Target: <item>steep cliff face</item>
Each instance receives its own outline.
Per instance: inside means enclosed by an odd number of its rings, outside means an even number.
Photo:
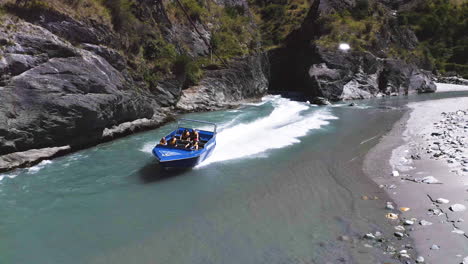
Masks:
[[[155,127],[171,117],[169,113],[192,111],[206,111],[235,106],[240,102],[260,97],[269,91],[300,92],[305,100],[321,97],[331,100],[366,98],[381,95],[392,95],[435,91],[430,72],[431,65],[418,49],[419,42],[412,30],[401,25],[395,14],[396,10],[411,9],[419,0],[388,1],[384,0],[290,0],[286,1],[238,0],[178,0],[107,0],[103,1],[83,0],[5,0],[0,6],[0,149],[0,156],[36,149],[65,146],[60,151],[71,150],[144,129]],[[8,164],[17,157],[29,156],[23,153],[3,159]],[[351,50],[341,50],[337,47],[342,42],[350,44]],[[35,153],[35,156],[46,157],[47,153]],[[57,153],[56,149],[49,149],[51,153]]]
[[[377,96],[416,93],[433,92],[436,88],[431,79],[431,72],[420,69],[423,63],[419,61],[409,62],[392,53],[396,50],[414,50],[419,42],[412,31],[399,25],[394,15],[395,11],[388,7],[394,7],[395,3],[389,4],[385,1],[364,1],[366,5],[360,9],[359,3],[363,1],[354,1],[314,0],[301,27],[288,36],[284,47],[270,51],[271,75],[270,89],[276,91],[294,91],[303,93],[306,98],[324,97],[330,100],[360,99]],[[350,49],[339,49],[341,42],[350,45]],[[373,4],[372,8],[369,3]]]
[[[247,58],[241,59],[232,63],[230,68],[215,70],[208,72],[199,85],[191,87],[183,91],[180,99],[177,104],[177,108],[186,111],[209,111],[236,105],[241,101],[248,99],[258,99],[267,92],[268,86],[268,78],[269,68],[268,57],[264,54],[260,54],[255,56],[251,56]]]
[[[226,59],[211,66],[209,56],[213,48],[210,42],[212,33],[223,24],[211,24],[212,31],[194,17],[188,21],[174,17],[174,2],[144,0],[131,9],[140,20],[152,21],[147,23],[133,22],[137,25],[151,25],[158,28],[143,31],[153,35],[135,40],[135,36],[119,32],[116,27],[96,20],[69,15],[61,9],[40,5],[40,1],[16,4],[12,1],[2,10],[0,29],[0,142],[1,170],[32,163],[30,159],[17,160],[28,155],[11,155],[33,149],[45,149],[38,157],[47,158],[47,153],[54,155],[58,152],[47,147],[71,146],[62,148],[68,150],[93,144],[141,129],[156,127],[169,118],[171,113],[220,109],[253,98],[257,98],[266,93],[268,82],[266,77],[267,57],[260,54],[246,54],[237,59]],[[232,5],[248,8],[245,1],[219,1],[210,3],[219,12]],[[198,79],[193,83],[194,73]],[[149,45],[146,39],[153,39]],[[158,53],[162,48],[163,54]]]

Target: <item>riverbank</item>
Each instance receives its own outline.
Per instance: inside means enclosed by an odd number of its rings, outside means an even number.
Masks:
[[[399,121],[387,135],[383,137],[379,144],[368,153],[364,165],[366,173],[382,188],[386,190],[396,204],[389,201],[387,208],[388,212],[398,215],[398,219],[393,220],[395,231],[412,238],[415,243],[415,248],[419,255],[411,258],[428,263],[468,263],[468,209],[467,191],[468,187],[468,97],[453,98],[413,103],[407,105],[411,110]],[[457,91],[468,90],[467,86],[445,85],[438,84],[439,91]]]

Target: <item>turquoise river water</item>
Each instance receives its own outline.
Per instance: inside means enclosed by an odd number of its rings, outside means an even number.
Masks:
[[[392,227],[382,221],[386,196],[362,171],[362,158],[402,115],[406,102],[456,96],[462,93],[438,94],[358,101],[354,108],[343,104],[320,107],[275,96],[267,96],[259,103],[245,105],[235,110],[190,114],[185,117],[219,123],[217,146],[212,156],[205,162],[192,170],[178,171],[163,171],[157,165],[150,151],[158,139],[172,130],[175,124],[171,123],[160,128],[103,144],[27,168],[0,175],[0,263],[271,263],[376,263],[387,258],[377,250],[365,248],[362,244],[339,241],[337,237],[344,235],[359,237],[364,233],[377,230],[390,232]],[[360,199],[361,195],[378,196],[379,200],[366,202]]]

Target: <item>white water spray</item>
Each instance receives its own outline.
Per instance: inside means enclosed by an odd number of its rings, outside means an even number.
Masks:
[[[303,115],[300,113],[311,108],[308,104],[298,102],[276,96],[269,96],[267,100],[271,100],[275,108],[270,115],[253,121],[249,123],[243,123],[221,130],[217,135],[217,145],[211,156],[197,167],[202,167],[208,164],[216,162],[248,157],[265,157],[264,152],[268,150],[282,148],[289,145],[300,142],[299,138],[306,135],[309,130],[318,129],[329,123],[328,120],[337,119],[327,111],[327,108]]]
[[[262,117],[250,122],[237,124],[239,118],[236,118],[218,126],[217,145],[211,156],[196,167],[202,167],[212,163],[242,158],[253,158],[266,157],[265,152],[269,150],[282,148],[300,142],[299,138],[305,136],[310,130],[319,129],[323,126],[329,124],[329,120],[338,119],[329,113],[329,109],[325,108],[317,110],[315,105],[293,101],[277,96],[266,96],[258,106],[268,102],[273,103],[274,109],[268,116]],[[147,142],[141,149],[141,151],[150,153],[156,142]],[[314,112],[306,111],[314,108]]]

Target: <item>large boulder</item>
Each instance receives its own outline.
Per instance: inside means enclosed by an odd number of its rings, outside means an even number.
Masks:
[[[220,109],[247,99],[262,97],[267,92],[268,86],[268,80],[266,76],[268,63],[266,55],[258,55],[245,58],[230,64],[228,68],[220,69],[207,72],[199,85],[190,88],[182,91],[181,97],[176,106],[183,111],[207,111]]]
[[[422,70],[411,64],[408,64],[400,60],[387,59],[389,60],[384,60],[384,67],[379,76],[379,89],[386,94],[401,94],[418,93],[435,92],[436,86],[432,80],[432,73]]]
[[[6,42],[15,44],[7,46],[2,53],[1,70],[9,78],[3,78],[0,101],[0,155],[31,149],[65,145],[78,146],[90,144],[99,141],[105,128],[124,122],[142,118],[151,118],[154,112],[152,103],[145,95],[130,89],[123,75],[102,57],[88,51],[76,48],[40,27],[23,22],[16,24],[16,31],[2,36]]]
[[[309,66],[308,74],[302,77],[302,87],[295,87],[296,89],[301,90],[308,100],[317,96],[324,97],[333,101],[341,100],[362,99],[374,97],[380,95],[392,95],[401,94],[434,92],[436,87],[432,80],[432,74],[402,60],[379,58],[368,52],[355,52],[333,51],[327,50],[317,47],[315,56],[320,59],[320,63],[314,63]]]

